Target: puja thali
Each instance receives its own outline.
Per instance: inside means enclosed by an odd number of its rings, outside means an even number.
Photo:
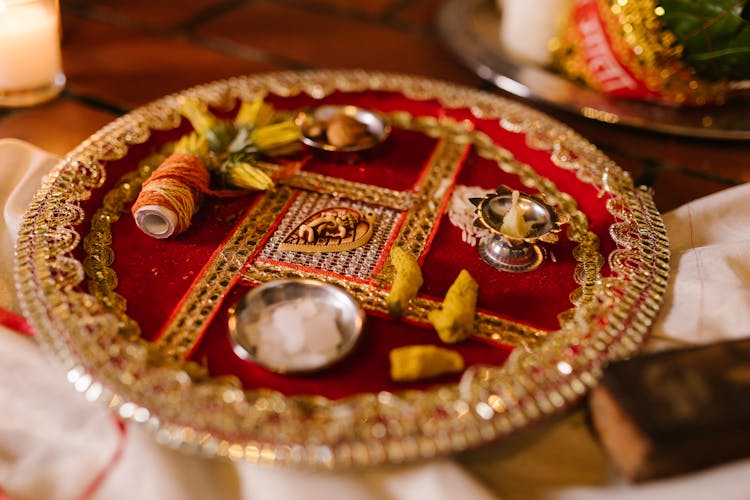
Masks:
[[[24,216],[17,247],[16,278],[22,308],[45,347],[66,366],[69,381],[89,400],[107,404],[121,416],[151,428],[160,443],[189,452],[241,461],[331,468],[396,463],[460,451],[514,433],[575,403],[595,384],[608,361],[633,354],[641,345],[660,307],[668,276],[668,245],[662,220],[648,191],[634,187],[629,176],[581,136],[543,114],[497,96],[435,80],[390,73],[342,70],[269,73],[218,81],[170,95],[116,119],[79,146],[54,168]],[[129,211],[154,166],[153,157],[193,130],[178,112],[186,100],[202,103],[220,117],[235,117],[241,102],[262,98],[289,116],[321,106],[350,106],[385,117],[390,134],[374,147],[342,162],[303,145],[290,158],[267,158],[263,165],[276,182],[275,189],[246,192],[231,198],[205,197],[184,233],[156,239],[140,231]],[[249,291],[272,281],[290,279],[320,281],[344,289],[367,316],[356,344],[342,360],[311,373],[286,373],[269,370],[236,352],[228,327],[233,309]],[[484,237],[471,200],[491,196],[501,186],[525,193],[521,198],[554,216],[555,235],[517,239],[540,246],[541,261],[519,273],[494,268],[482,259],[476,243]],[[470,338],[445,346],[429,320],[462,272],[472,275],[478,288]],[[448,347],[465,362],[459,371],[422,380],[396,381],[389,374],[389,351],[414,345]],[[389,313],[388,300],[396,272],[388,257],[398,247],[415,256],[425,282],[400,317]],[[348,220],[356,245],[337,240],[322,252],[308,234],[321,223]]]

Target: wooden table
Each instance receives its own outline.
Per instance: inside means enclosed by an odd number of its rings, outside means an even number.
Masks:
[[[438,38],[433,21],[442,2],[435,0],[323,0],[245,1],[231,0],[159,1],[141,0],[88,2],[84,0],[62,0],[64,69],[69,83],[60,97],[39,107],[0,111],[0,137],[16,137],[61,155],[67,152],[113,118],[161,96],[195,85],[226,77],[258,72],[311,68],[364,68],[423,75],[500,93],[459,64]],[[750,180],[750,141],[699,140],[669,136],[602,124],[561,112],[547,110],[598,146],[633,175],[635,182],[653,187],[658,208],[665,212],[686,202]]]

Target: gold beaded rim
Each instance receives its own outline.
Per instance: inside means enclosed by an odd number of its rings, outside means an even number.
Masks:
[[[161,99],[115,120],[80,145],[55,167],[29,207],[20,231],[16,255],[16,281],[21,307],[47,350],[64,363],[70,383],[89,400],[104,402],[124,417],[152,428],[159,442],[182,450],[234,460],[331,468],[401,462],[463,450],[517,431],[575,402],[595,384],[609,360],[630,355],[640,347],[661,305],[669,270],[669,255],[665,227],[648,191],[634,188],[628,175],[591,144],[560,123],[529,108],[486,93],[434,80],[390,73],[345,70],[271,73],[241,77],[206,84]],[[366,394],[335,401],[313,396],[290,401],[279,393],[261,390],[248,394],[231,381],[192,373],[189,365],[168,359],[150,360],[148,348],[118,334],[119,322],[97,299],[79,288],[84,279],[83,264],[71,256],[81,239],[74,228],[85,219],[79,204],[104,182],[104,162],[126,156],[129,146],[147,141],[152,130],[168,130],[178,126],[177,101],[186,95],[214,105],[238,98],[248,99],[267,92],[287,97],[304,92],[318,99],[333,93],[368,90],[398,92],[413,100],[437,99],[443,107],[469,109],[475,118],[495,119],[507,130],[524,133],[528,147],[547,151],[557,167],[575,172],[581,181],[592,185],[608,196],[607,208],[616,220],[609,230],[618,248],[608,256],[613,275],[581,288],[574,308],[561,317],[561,328],[529,351],[518,348],[503,367],[471,367],[458,383],[426,391]],[[512,163],[512,155],[481,135],[470,136],[480,155]],[[576,201],[563,193],[558,202],[574,208]],[[584,233],[571,236],[584,240]]]

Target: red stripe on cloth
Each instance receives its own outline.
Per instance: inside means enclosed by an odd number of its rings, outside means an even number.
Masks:
[[[0,308],[0,325],[2,325],[21,334],[29,336],[34,336],[34,332],[27,320],[22,316],[1,307]]]
[[[124,450],[127,434],[126,424],[113,413],[110,414],[118,430],[118,443],[109,461],[99,473],[97,474],[89,485],[78,498],[81,500],[88,500],[94,495],[117,465],[122,457]]]
[[[15,500],[14,498],[10,496],[3,490],[1,486],[0,487],[0,500]]]
[[[87,500],[91,498],[100,487],[120,460],[124,450],[127,432],[125,424],[113,414],[111,414],[118,430],[118,440],[117,445],[112,455],[107,463],[101,471],[97,474],[89,485],[79,497],[80,500]],[[22,316],[0,307],[0,324],[18,333],[30,336],[34,336],[34,332],[27,320]],[[0,486],[0,500],[14,500],[12,496],[11,498]]]

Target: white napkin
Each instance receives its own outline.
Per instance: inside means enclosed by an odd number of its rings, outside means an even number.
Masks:
[[[40,187],[42,178],[60,158],[21,140],[10,138],[0,139],[0,205],[3,209],[3,218],[0,222],[0,260],[3,264],[0,268],[0,306],[16,311],[16,304],[12,273],[13,249],[22,217],[36,190]]]
[[[334,499],[361,500],[436,499],[585,499],[603,498],[626,499],[705,498],[706,494],[727,500],[750,498],[750,459],[690,475],[634,486],[618,480],[591,434],[581,410],[490,446],[448,459],[338,473],[316,472],[221,462],[187,456],[157,445],[146,431],[134,424],[121,427],[106,408],[89,403],[67,383],[63,370],[43,356],[33,341],[0,326],[0,499],[6,494],[15,499],[68,499],[72,498],[189,500],[194,499]],[[665,216],[673,245],[675,271],[661,319],[655,328],[655,334],[698,342],[748,334],[750,270],[743,247],[743,234],[750,234],[750,212],[739,209],[750,200],[750,183],[692,203]],[[0,175],[24,175],[5,171],[23,167],[3,152],[7,141],[0,140]],[[0,261],[0,282],[10,276],[9,259]],[[0,198],[4,203],[13,181],[0,185]],[[732,304],[732,315],[717,314],[719,305]],[[0,248],[10,245],[9,238],[0,227]],[[0,294],[0,307],[13,308],[13,302]]]
[[[661,319],[654,329],[654,334],[699,343],[750,336],[750,192],[746,184],[704,198],[698,202],[685,205],[665,215],[672,252],[672,271],[670,283],[670,292],[667,296]]]

